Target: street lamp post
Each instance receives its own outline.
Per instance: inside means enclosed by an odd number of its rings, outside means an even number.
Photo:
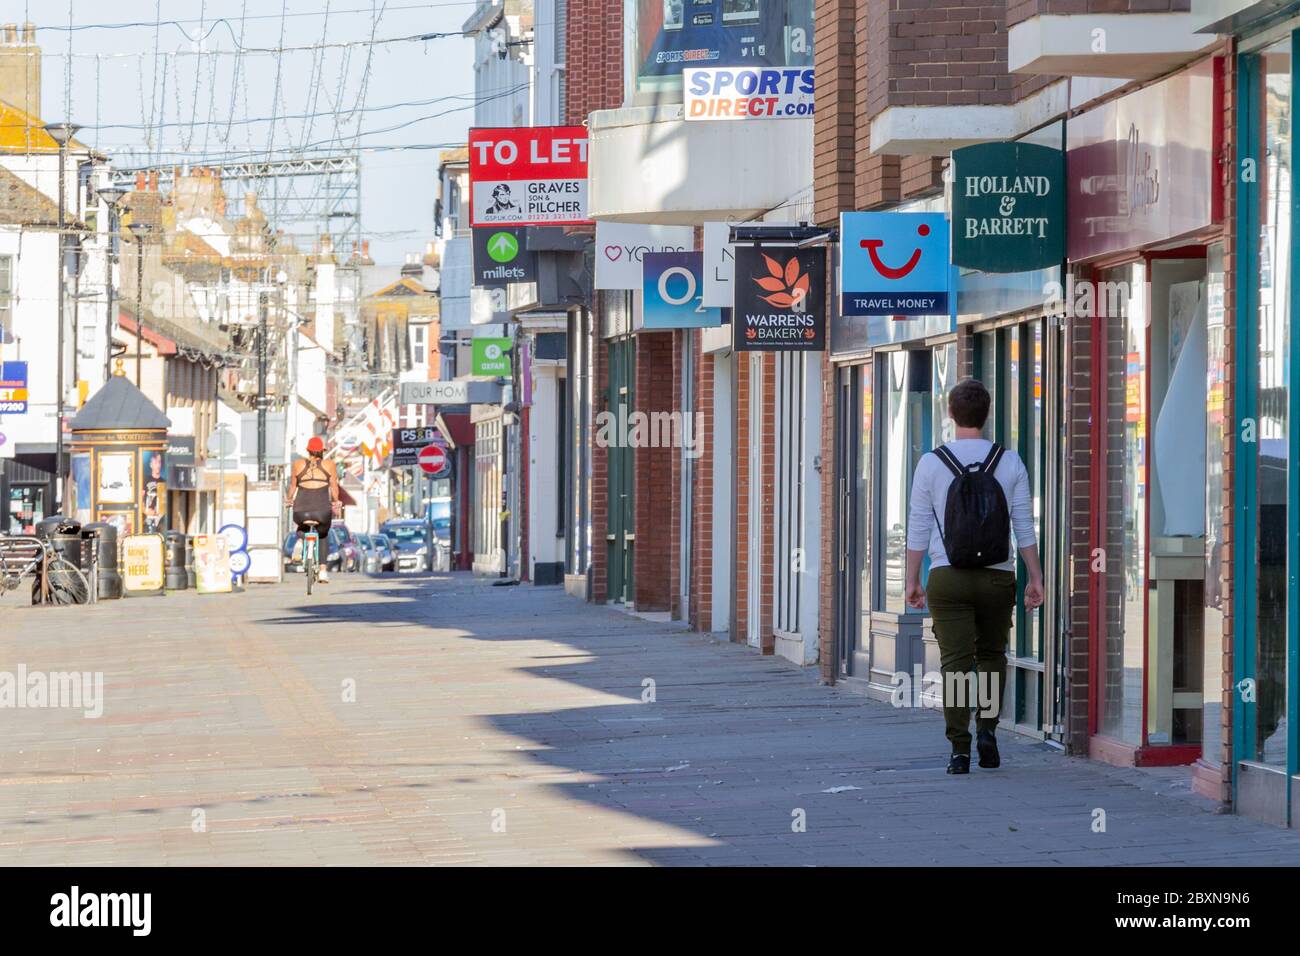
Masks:
[[[266,461],[267,443],[267,404],[268,398],[266,392],[267,367],[268,305],[268,294],[262,291],[259,295],[258,373],[257,424],[257,447],[258,477],[259,481],[267,481],[267,465]]]
[[[97,194],[106,205],[109,218],[105,254],[105,289],[106,299],[105,360],[104,376],[106,383],[111,376],[114,295],[113,280],[113,264],[117,260],[116,251],[117,233],[119,226],[119,207],[127,192],[125,188],[111,185],[98,190]]]
[[[58,227],[57,260],[58,276],[56,345],[57,355],[56,386],[56,505],[61,511],[64,495],[64,466],[63,443],[64,392],[65,288],[65,259],[67,240],[65,229],[65,176],[67,145],[80,127],[69,123],[47,124],[44,129],[58,145]]]
[[[143,314],[143,243],[153,228],[150,224],[142,222],[134,222],[129,226],[137,246],[136,312],[136,366],[135,383],[137,388],[142,388],[142,359],[145,326]]]

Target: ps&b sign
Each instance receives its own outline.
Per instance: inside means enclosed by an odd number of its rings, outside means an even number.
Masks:
[[[953,151],[952,226],[952,263],[992,274],[1028,271],[1059,265],[1065,254],[1065,196],[1063,151],[1031,143],[987,143],[958,149]]]

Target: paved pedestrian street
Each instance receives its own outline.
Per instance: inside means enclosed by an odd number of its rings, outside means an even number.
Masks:
[[[815,673],[680,628],[584,604],[554,588],[496,587],[462,574],[418,577],[343,575],[308,599],[300,578],[231,595],[174,594],[58,610],[1,605],[0,672],[103,672],[102,717],[67,708],[7,707],[0,711],[0,861],[9,864],[652,864],[665,865],[1300,864],[1300,835],[1227,814],[1189,792],[1185,768],[1139,772],[1063,757],[1046,746],[1003,735],[1004,768],[949,778],[941,722],[936,712],[903,710],[818,684]]]

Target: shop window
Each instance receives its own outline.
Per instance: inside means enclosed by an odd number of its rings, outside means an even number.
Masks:
[[[1136,746],[1142,742],[1143,654],[1146,605],[1146,527],[1147,376],[1148,352],[1146,331],[1145,268],[1141,263],[1103,272],[1100,281],[1129,292],[1120,298],[1122,332],[1117,340],[1123,365],[1124,393],[1121,432],[1123,481],[1118,520],[1120,524],[1118,548],[1107,548],[1107,568],[1120,579],[1119,611],[1108,623],[1104,656],[1101,726],[1102,733]],[[1118,550],[1118,562],[1112,562],[1108,554]]]
[[[1244,756],[1272,765],[1286,765],[1287,565],[1288,486],[1295,480],[1287,464],[1290,387],[1287,371],[1290,349],[1291,247],[1291,193],[1292,65],[1288,39],[1261,56],[1264,85],[1263,109],[1266,165],[1258,187],[1258,205],[1260,217],[1257,396],[1257,541],[1255,559],[1258,590],[1255,647],[1257,708],[1255,740],[1247,743],[1254,751]]]
[[[906,559],[906,524],[911,481],[918,461],[932,446],[933,397],[931,393],[932,367],[931,352],[927,351],[892,351],[879,358],[878,372],[882,378],[880,477],[881,496],[877,545],[873,550],[882,557],[877,578],[878,609],[900,614],[907,613],[904,590]]]
[[[12,310],[13,276],[13,257],[9,255],[0,255],[0,344],[9,344],[13,338]]]

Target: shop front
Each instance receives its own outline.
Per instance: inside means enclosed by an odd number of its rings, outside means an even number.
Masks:
[[[1068,121],[1068,251],[1072,269],[1062,293],[1066,322],[1087,325],[1091,384],[1088,522],[1089,754],[1119,765],[1195,764],[1198,786],[1217,778],[1221,749],[1223,412],[1224,304],[1222,205],[1215,162],[1221,143],[1222,58],[1208,58],[1173,76],[1074,116]]]
[[[1229,435],[1230,492],[1232,600],[1229,612],[1232,622],[1231,727],[1231,782],[1237,811],[1284,826],[1300,827],[1300,584],[1300,483],[1294,463],[1300,459],[1300,398],[1296,386],[1300,372],[1300,347],[1291,320],[1297,309],[1294,253],[1297,231],[1292,183],[1295,75],[1300,36],[1294,21],[1261,37],[1242,39],[1237,65],[1238,166],[1254,166],[1258,175],[1238,183],[1231,413],[1236,435]]]
[[[951,285],[946,225],[936,245],[933,290],[905,289],[911,300],[886,300],[881,307],[943,308],[942,314],[851,314],[854,284],[861,270],[843,254],[839,269],[841,288],[839,310],[831,320],[830,350],[835,372],[835,512],[832,565],[835,570],[834,613],[837,681],[883,701],[893,698],[902,680],[939,671],[939,657],[926,612],[910,608],[905,601],[906,529],[911,479],[921,457],[945,439],[947,394],[959,379],[957,322],[947,293]],[[925,212],[933,215],[914,229],[938,240],[937,224],[944,220],[942,196],[879,217]],[[840,238],[842,253],[859,247],[860,241],[847,214],[841,220]],[[925,685],[916,692],[933,705],[938,699],[939,686]],[[942,298],[927,306],[918,293],[941,291]]]

